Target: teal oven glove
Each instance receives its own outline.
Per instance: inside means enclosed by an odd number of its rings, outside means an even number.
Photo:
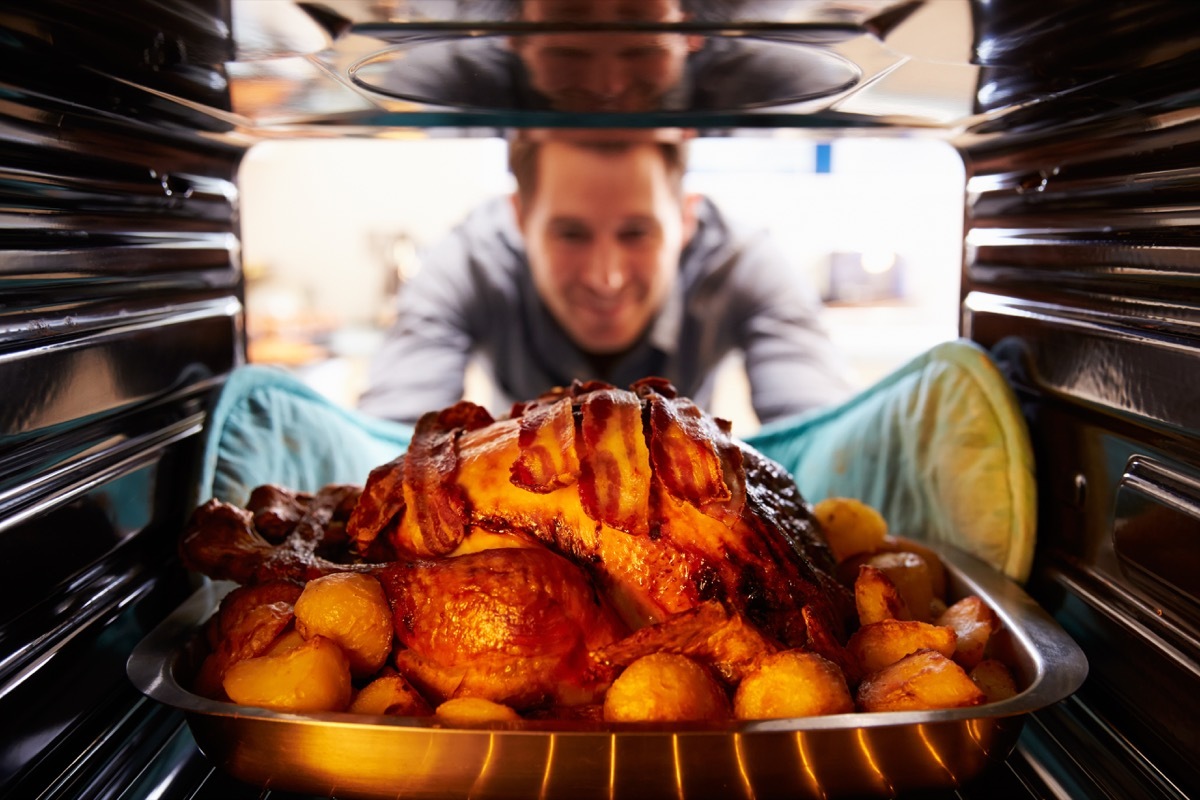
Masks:
[[[1036,494],[1032,451],[1028,431],[1012,390],[986,351],[968,340],[958,340],[937,345],[839,406],[764,426],[746,442],[790,470],[807,502],[837,496],[855,498],[878,509],[888,523],[890,533],[917,539],[952,543],[979,557],[1015,580],[1025,581],[1031,568],[1036,528]]]
[[[339,406],[280,368],[252,365],[235,368],[221,390],[207,421],[202,462],[194,496],[196,506],[211,497],[244,506],[255,487],[270,483],[299,491],[314,492],[327,484],[365,484],[370,470],[406,452],[412,433],[411,426],[372,417]]]

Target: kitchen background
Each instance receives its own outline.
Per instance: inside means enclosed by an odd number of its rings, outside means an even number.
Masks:
[[[250,361],[282,365],[337,403],[352,407],[363,389],[369,361],[393,315],[395,289],[420,266],[419,249],[445,233],[484,198],[512,190],[502,138],[435,138],[405,133],[386,139],[309,139],[262,142],[251,149],[240,170],[241,208]],[[823,143],[808,133],[774,131],[734,138],[700,139],[693,143],[687,189],[706,193],[732,213],[768,226],[826,299],[826,324],[863,387],[934,344],[957,336],[964,175],[960,159],[948,145],[934,138],[847,136]],[[713,411],[733,421],[735,433],[745,436],[757,427],[739,360],[734,356],[723,369]],[[468,398],[486,398],[486,379],[475,369],[468,375]]]

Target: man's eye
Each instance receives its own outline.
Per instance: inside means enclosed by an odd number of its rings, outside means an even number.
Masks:
[[[589,238],[589,233],[581,229],[561,229],[556,232],[558,238],[569,243],[579,243],[586,242]]]
[[[545,51],[546,56],[563,64],[579,64],[588,60],[591,55],[587,52],[582,50],[565,48],[553,48]]]
[[[643,228],[629,228],[619,232],[618,236],[621,241],[628,244],[633,244],[645,241],[650,235],[650,230]]]
[[[624,59],[629,60],[656,59],[663,57],[666,52],[664,48],[653,46],[646,46],[644,47],[628,48],[622,51],[621,55]]]

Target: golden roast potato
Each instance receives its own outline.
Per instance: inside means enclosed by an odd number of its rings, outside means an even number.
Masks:
[[[902,598],[910,618],[924,622],[931,622],[934,618],[932,612],[934,597],[933,585],[929,566],[922,556],[914,552],[898,552],[879,552],[870,556],[866,563],[870,566],[882,571],[890,580]]]
[[[359,678],[372,675],[384,665],[391,651],[394,631],[391,611],[379,580],[371,575],[349,572],[337,572],[309,581],[295,603],[296,628],[305,639],[321,635],[337,643],[349,659],[353,676]]]
[[[468,726],[494,722],[515,721],[521,719],[516,711],[508,706],[482,697],[461,697],[450,699],[438,705],[435,711],[437,717],[450,724]]]
[[[266,655],[281,655],[297,648],[304,644],[307,640],[293,627],[287,629],[276,638],[267,648],[263,654]]]
[[[661,652],[644,656],[631,663],[616,679],[606,693],[603,706],[604,720],[617,722],[718,720],[728,718],[730,713],[728,697],[708,670],[688,657],[673,653]]]
[[[358,692],[351,703],[348,711],[354,713],[399,716],[426,716],[433,713],[428,703],[401,674],[389,670],[373,680]]]
[[[855,707],[842,670],[828,660],[816,654],[799,650],[789,650],[766,656],[743,678],[734,695],[733,704],[734,716],[740,719],[759,719],[801,717],[852,712]]]
[[[858,575],[854,582],[855,602],[860,625],[865,625],[890,619],[906,620],[911,618],[907,603],[890,577],[882,570],[870,564],[862,564],[858,570]]]
[[[918,650],[927,649],[937,651],[949,659],[955,652],[955,633],[953,629],[912,620],[884,620],[863,626],[851,635],[847,647],[858,662],[864,675],[868,676]]]
[[[942,709],[975,706],[986,702],[984,693],[957,663],[936,650],[922,649],[910,654],[867,677],[858,688],[856,699],[859,709],[868,712]]]
[[[251,587],[238,587],[226,595],[219,609],[206,626],[206,635],[215,643],[212,650],[202,662],[195,679],[195,688],[200,695],[215,699],[224,699],[226,695],[222,686],[225,675],[230,666],[244,659],[263,655],[285,630],[289,630],[293,620],[293,607],[288,596],[293,600],[300,594],[301,588],[293,584],[282,584],[284,594],[280,594],[280,584],[263,584]]]
[[[885,552],[910,552],[919,555],[926,563],[929,573],[935,600],[945,600],[947,589],[947,573],[946,568],[937,552],[922,542],[910,538],[888,533],[873,554]]]
[[[823,531],[835,558],[839,562],[857,554],[876,550],[884,541],[888,531],[886,521],[876,509],[854,498],[842,497],[832,497],[821,500],[814,505],[813,512]]]
[[[1011,671],[1006,664],[996,659],[983,659],[970,670],[969,674],[973,682],[984,692],[987,702],[995,702],[1017,695],[1016,683]]]
[[[346,709],[350,702],[352,689],[349,661],[338,645],[323,636],[316,636],[295,647],[275,655],[265,655],[238,661],[226,671],[223,684],[226,694],[235,703],[289,712],[338,711]]]
[[[948,607],[937,619],[937,624],[955,629],[957,639],[953,658],[969,671],[983,659],[989,641],[992,635],[999,627],[999,621],[993,610],[977,596],[968,596]]]

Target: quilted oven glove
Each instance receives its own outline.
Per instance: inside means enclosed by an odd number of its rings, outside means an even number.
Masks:
[[[232,371],[209,415],[202,463],[193,498],[196,506],[211,497],[244,506],[255,486],[271,483],[299,491],[314,492],[327,484],[365,484],[371,470],[406,452],[412,433],[411,426],[371,417],[337,405],[280,368],[248,364]]]
[[[985,349],[965,339],[939,344],[838,406],[767,424],[745,441],[792,472],[805,499],[813,503],[830,496],[854,497],[878,509],[888,523],[890,533],[917,539],[951,543],[979,557],[1018,582],[1027,579],[1031,567],[1036,529],[1036,492],[1032,451],[1027,428],[1012,390]]]

